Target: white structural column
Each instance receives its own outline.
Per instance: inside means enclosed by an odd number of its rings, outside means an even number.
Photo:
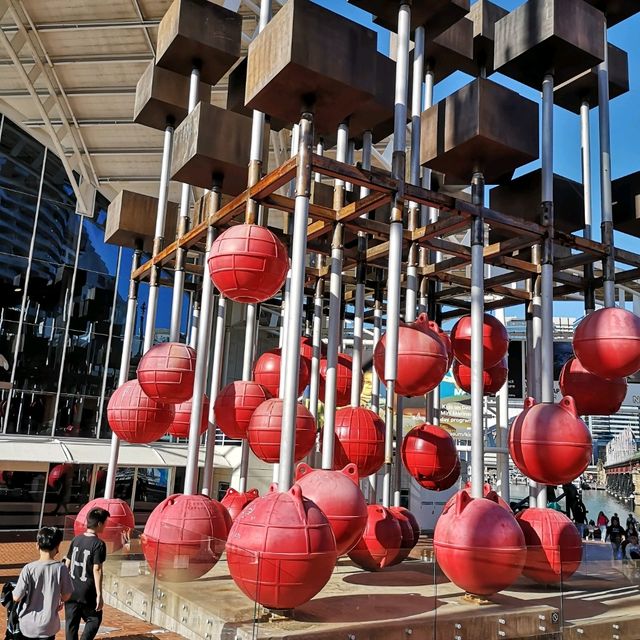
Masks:
[[[583,101],[580,108],[581,136],[582,175],[583,185],[584,209],[584,221],[585,225],[584,234],[585,239],[592,240],[592,197],[591,174],[591,151],[590,128],[590,106],[587,101]],[[585,291],[585,311],[587,314],[595,310],[595,292],[592,283],[594,275],[592,262],[584,266],[584,274],[587,285]]]
[[[509,421],[509,404],[508,379],[498,392],[496,399],[496,446],[498,450],[507,448]],[[497,490],[500,496],[508,503],[510,502],[509,467],[509,456],[508,452],[499,452],[497,455]],[[506,316],[504,307],[495,311],[496,319],[506,326]]]

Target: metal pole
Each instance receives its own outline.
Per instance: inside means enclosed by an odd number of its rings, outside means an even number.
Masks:
[[[591,154],[590,131],[590,106],[587,101],[583,101],[580,108],[581,130],[581,145],[582,167],[583,190],[584,200],[584,220],[585,224],[584,237],[590,240],[592,239],[592,198],[591,175]],[[585,311],[587,314],[595,310],[595,292],[593,286],[593,281],[594,275],[592,263],[588,263],[584,268],[584,275],[586,283],[585,294]]]
[[[607,23],[605,17],[605,22],[603,35],[604,41],[604,60],[598,67],[599,119],[600,152],[601,160],[601,224],[602,242],[609,251],[603,258],[603,281],[604,303],[605,308],[615,307],[615,255],[614,234],[612,212],[611,161],[609,84],[609,73]]]
[[[202,417],[204,392],[207,380],[207,372],[209,363],[212,313],[213,309],[213,284],[210,278],[206,274],[202,281],[202,289],[200,319],[200,329],[198,333],[194,379],[188,443],[187,458],[185,473],[184,495],[192,495],[198,492],[198,463],[200,444],[200,429]],[[207,231],[205,260],[203,264],[207,265],[215,235],[215,228],[210,226]],[[214,212],[219,208],[221,199],[221,179],[212,187],[213,207]]]
[[[19,314],[19,319],[15,341],[12,365],[10,377],[10,387],[7,399],[4,420],[4,425],[3,432],[6,433],[9,419],[18,361],[19,353],[21,346],[23,330],[27,307],[28,293],[35,247],[44,180],[48,151],[47,147],[45,147],[43,157],[42,167],[41,171],[32,232],[29,249],[28,260]],[[0,126],[0,136],[4,125],[4,115],[2,115]]]
[[[318,415],[319,375],[320,362],[321,356],[321,342],[324,292],[324,279],[318,278],[316,282],[314,301],[314,308],[312,328],[312,349],[310,387],[309,399],[310,403],[310,411],[317,421]]]
[[[391,491],[393,452],[393,430],[395,419],[395,382],[397,375],[398,340],[399,328],[401,271],[403,235],[403,224],[402,217],[404,204],[401,193],[395,192],[391,213],[389,233],[389,252],[387,298],[387,316],[385,362],[385,381],[387,390],[385,455],[384,468],[383,501],[385,507],[391,506]],[[400,5],[398,16],[398,39],[396,63],[395,103],[392,171],[392,176],[401,186],[405,176],[406,156],[406,129],[408,78],[409,40],[411,8],[409,4],[403,0]]]
[[[174,272],[174,281],[171,311],[171,318],[169,340],[173,342],[178,342],[180,338],[180,331],[184,293],[186,248],[177,248],[176,253]],[[181,196],[179,217],[176,236],[180,238],[187,233],[189,225],[189,210],[191,186],[183,182],[181,189]],[[200,69],[195,65],[191,70],[188,103],[188,113],[192,112],[197,103],[200,78]]]
[[[484,230],[482,209],[479,215],[472,216],[471,229],[471,439],[472,481],[471,494],[473,498],[482,498],[484,481],[484,448],[483,399],[484,395],[483,376],[484,365],[483,354],[484,292]],[[484,175],[477,171],[472,178],[472,203],[479,207],[484,207],[485,188]]]
[[[213,466],[216,438],[216,428],[214,406],[221,384],[224,355],[226,322],[226,300],[223,295],[219,295],[217,304],[213,354],[212,354],[209,396],[210,400],[209,416],[205,450],[205,459],[203,473],[202,494],[212,496]]]
[[[153,258],[158,255],[164,246],[164,235],[172,154],[172,149],[174,130],[173,124],[169,123],[165,130],[159,190],[156,223],[152,254]],[[160,267],[154,266],[151,270],[150,277],[149,290],[143,348],[143,354],[153,345],[155,334],[155,328],[159,291]]]
[[[313,117],[311,113],[304,111],[300,123],[300,142],[297,163],[296,192],[294,215],[294,228],[291,255],[291,282],[287,315],[288,319],[286,340],[287,346],[287,361],[285,367],[285,391],[284,395],[278,484],[280,491],[288,491],[292,485],[293,479],[295,431],[297,408],[297,392],[299,368],[300,342],[306,261],[307,232],[311,179],[310,160],[313,137]]]
[[[119,373],[118,388],[128,380],[132,345],[134,335],[136,320],[137,302],[139,283],[131,278],[129,282],[127,309],[124,328],[122,351]],[[109,460],[104,492],[104,497],[110,499],[114,497],[115,481],[119,453],[120,441],[116,435],[112,433]],[[140,265],[142,253],[142,241],[137,241],[135,250],[132,258],[131,273],[135,272]]]
[[[508,380],[499,391],[496,400],[496,448],[504,450],[506,452],[497,454],[497,490],[500,496],[508,503],[510,502],[509,469],[509,455],[507,447],[507,438],[509,423],[509,403]],[[504,325],[506,325],[506,316],[504,307],[496,310],[495,315],[498,320]]]
[[[383,296],[382,291],[381,272],[378,270],[374,299],[374,313],[373,336],[373,342],[374,346],[379,342],[382,332],[382,302]],[[372,367],[372,389],[371,408],[375,413],[379,415],[380,409],[380,380],[375,367]],[[368,477],[369,487],[370,503],[375,504],[377,499],[377,473],[373,473]]]
[[[337,397],[336,390],[338,355],[340,344],[341,326],[342,289],[343,243],[343,226],[340,222],[334,226],[331,254],[329,312],[329,320],[327,354],[327,367],[325,377],[324,421],[322,448],[322,469],[329,470],[333,469],[336,401]],[[348,121],[339,124],[337,135],[336,158],[339,162],[346,162],[348,156],[349,136]],[[342,180],[336,179],[334,187],[334,196],[333,205],[336,210],[342,207],[344,203],[345,184]]]

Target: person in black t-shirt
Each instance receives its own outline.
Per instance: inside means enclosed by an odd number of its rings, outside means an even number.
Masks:
[[[615,515],[611,519],[610,525],[607,529],[606,538],[610,541],[612,548],[614,560],[622,560],[622,550],[621,546],[624,530],[620,524],[619,518]]]
[[[102,590],[103,573],[102,566],[106,559],[106,544],[98,537],[105,527],[109,512],[100,508],[90,510],[87,516],[87,531],[72,540],[65,561],[69,569],[73,585],[73,593],[65,605],[66,640],[77,640],[81,619],[85,622],[82,640],[93,640],[98,632],[102,618],[103,601]]]

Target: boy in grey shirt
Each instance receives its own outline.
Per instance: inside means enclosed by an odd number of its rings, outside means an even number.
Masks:
[[[40,556],[38,560],[27,564],[22,570],[13,593],[14,602],[23,602],[19,615],[20,631],[24,638],[53,640],[60,627],[59,611],[65,601],[71,597],[73,587],[68,569],[64,563],[55,560],[63,535],[62,530],[50,527],[44,527],[38,531],[37,542]]]

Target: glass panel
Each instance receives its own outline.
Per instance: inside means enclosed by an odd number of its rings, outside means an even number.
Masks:
[[[138,468],[137,472],[136,491],[134,507],[134,511],[136,518],[136,526],[143,526],[149,515],[157,505],[167,497],[168,477],[168,468]]]
[[[0,530],[38,529],[45,478],[45,472],[31,472],[14,470],[8,465],[0,470]]]

